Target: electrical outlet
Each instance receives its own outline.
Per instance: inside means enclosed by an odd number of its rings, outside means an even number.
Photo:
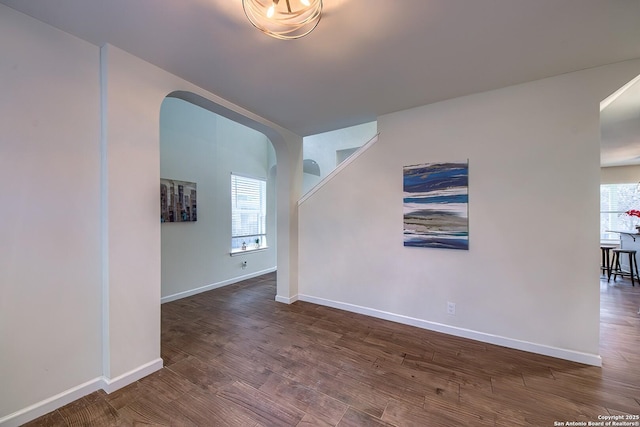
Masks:
[[[453,302],[447,302],[447,314],[451,315],[455,315],[456,313],[456,304]]]

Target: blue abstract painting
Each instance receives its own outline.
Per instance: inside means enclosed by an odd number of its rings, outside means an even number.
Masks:
[[[456,249],[468,250],[469,246],[468,235],[468,162],[452,162],[448,163],[428,163],[417,165],[403,167],[404,215],[404,246]]]

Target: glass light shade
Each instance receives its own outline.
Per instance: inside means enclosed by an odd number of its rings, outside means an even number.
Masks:
[[[273,37],[280,39],[296,39],[304,36],[310,33],[318,24],[321,18],[322,6],[322,0],[243,0],[243,5],[244,11],[248,19],[254,26],[263,32]],[[268,9],[272,9],[270,13]]]

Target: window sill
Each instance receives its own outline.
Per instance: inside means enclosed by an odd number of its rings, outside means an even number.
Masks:
[[[240,249],[234,249],[230,252],[230,256],[236,256],[245,254],[250,253],[260,252],[269,249],[269,247],[267,246],[262,246],[258,248],[248,248],[244,250]]]

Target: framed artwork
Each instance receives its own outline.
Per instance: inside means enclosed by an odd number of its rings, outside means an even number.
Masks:
[[[404,223],[404,246],[455,249],[469,250],[468,233],[468,161],[464,162],[429,163],[407,166],[403,167],[403,201]]]
[[[197,183],[160,178],[160,189],[161,223],[170,222],[193,222],[197,221]]]

